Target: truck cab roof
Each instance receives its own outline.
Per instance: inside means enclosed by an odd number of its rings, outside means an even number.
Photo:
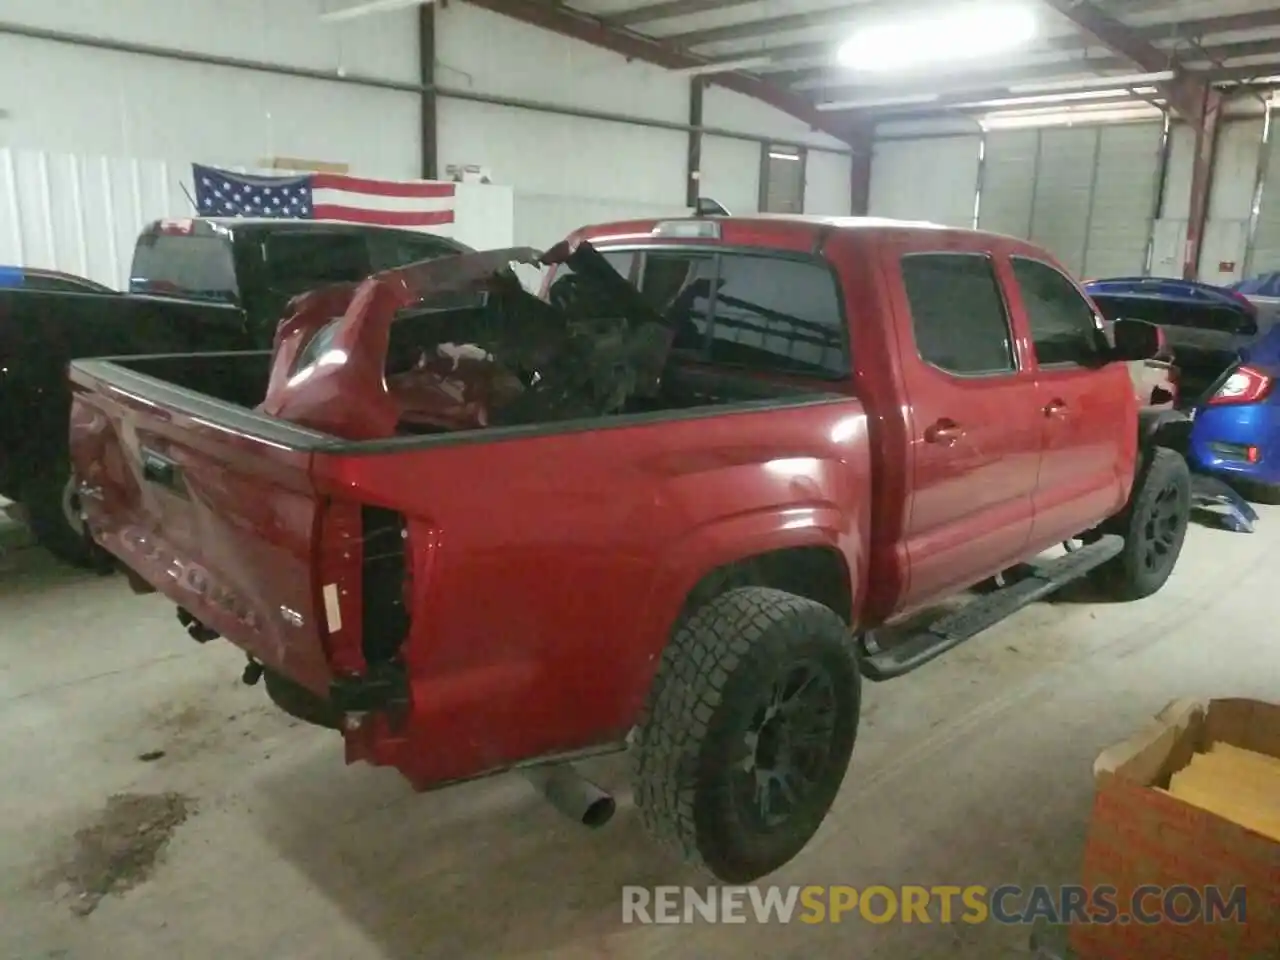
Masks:
[[[886,218],[797,214],[754,214],[739,216],[649,218],[594,225],[578,231],[572,239],[587,239],[597,245],[629,241],[673,241],[718,243],[726,245],[815,251],[834,234],[845,234],[864,241],[893,235],[929,233],[945,235],[950,248],[981,250],[996,244],[1022,246],[1035,257],[1044,257],[1043,250],[1026,241],[990,232],[927,222]]]

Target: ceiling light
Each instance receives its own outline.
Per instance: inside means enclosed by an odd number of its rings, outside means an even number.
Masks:
[[[1027,6],[1006,4],[976,10],[964,9],[912,20],[869,27],[857,31],[840,47],[837,57],[840,64],[852,69],[872,71],[888,71],[911,68],[953,60],[982,58],[1025,45],[1035,36],[1037,24],[1034,16]]]
[[[772,57],[764,55],[753,56],[695,65],[690,67],[674,69],[670,72],[678,75],[694,76],[730,72],[737,70],[768,65],[773,62]]]
[[[1008,86],[1009,91],[1016,94],[1025,93],[1037,93],[1061,90],[1078,90],[1090,87],[1102,82],[1110,86],[1120,86],[1127,87],[1135,85],[1165,82],[1173,80],[1175,75],[1173,71],[1162,71],[1157,72],[1122,75],[1092,76],[1059,81],[1052,81],[1022,84],[1012,84]]]
[[[994,113],[979,118],[979,123],[984,130],[1006,130],[1069,125],[1087,123],[1091,124],[1142,121],[1158,118],[1162,113],[1159,109],[1144,103],[1135,103],[1091,109],[1079,107],[1050,108]]]
[[[349,20],[371,14],[392,11],[421,5],[433,0],[370,0],[361,4],[321,13],[320,20],[328,22],[337,22]]]
[[[837,111],[926,104],[937,102],[942,95],[935,93],[930,94],[908,95],[896,97],[867,98],[816,103],[815,108],[820,111]]]
[[[1123,99],[1132,98],[1135,92],[1128,89],[1107,89],[1046,94],[1037,96],[998,98],[949,105],[958,108],[985,107],[1005,107],[1063,103],[1078,100],[1109,99]]]

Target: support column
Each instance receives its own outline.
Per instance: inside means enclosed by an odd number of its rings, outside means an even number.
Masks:
[[[872,161],[874,137],[874,125],[861,123],[851,129],[846,139],[852,149],[851,166],[851,206],[850,215],[855,216],[868,216],[871,184]]]
[[[427,3],[418,7],[420,80],[422,86],[421,101],[421,175],[424,180],[438,180],[437,100],[434,83],[435,47],[435,4]]]
[[[1185,117],[1194,126],[1195,138],[1188,225],[1183,268],[1183,279],[1195,279],[1199,272],[1205,230],[1208,217],[1210,192],[1216,152],[1222,103],[1220,92],[1206,86],[1199,93],[1199,106],[1194,115]]]
[[[688,141],[686,189],[686,207],[695,208],[701,192],[701,172],[703,109],[706,81],[703,77],[695,76],[690,81],[689,126]]]

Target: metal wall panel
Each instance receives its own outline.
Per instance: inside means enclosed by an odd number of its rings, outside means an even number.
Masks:
[[[1040,154],[1029,238],[1054,254],[1070,272],[1079,277],[1084,264],[1098,154],[1099,141],[1097,128],[1053,128],[1040,131]]]
[[[1228,283],[1240,278],[1246,270],[1248,226],[1251,213],[1263,127],[1259,119],[1234,119],[1223,123],[1220,129],[1210,189],[1208,219],[1205,228],[1198,279],[1213,283]],[[1159,276],[1181,276],[1186,253],[1189,205],[1195,142],[1194,131],[1183,123],[1172,127],[1170,158],[1165,181],[1163,210],[1154,230],[1152,273]]]
[[[1040,143],[1039,131],[1034,130],[991,131],[987,136],[984,153],[979,220],[979,227],[984,230],[1024,238],[1030,235]]]
[[[1263,147],[1263,161],[1265,165],[1263,187],[1258,210],[1258,217],[1247,265],[1249,275],[1280,270],[1280,151],[1272,142]],[[1273,140],[1276,134],[1273,117],[1268,139]]]
[[[1163,126],[1159,123],[1106,126],[1095,129],[1098,140],[1096,173],[1093,179],[1087,246],[1081,267],[1082,277],[1141,275],[1146,265],[1158,185]]]
[[[915,220],[968,228],[973,226],[979,168],[980,136],[960,136],[877,142],[873,150],[869,211],[871,215],[908,220]]]
[[[996,131],[987,134],[984,156],[979,224],[984,229],[1031,240],[1047,248],[1078,276],[1138,275],[1144,270],[1150,238],[1159,171],[1162,124],[1144,124]]]
[[[804,198],[804,213],[809,214],[849,216],[852,210],[852,156],[810,150],[806,157],[806,186]]]
[[[120,290],[127,285],[135,239],[144,225],[158,218],[191,216],[191,163],[159,160],[123,159],[0,148],[0,264],[60,270],[85,276]],[[472,183],[456,184],[454,223],[431,230],[481,249],[513,245],[513,201],[510,187]],[[231,168],[250,173],[244,166]]]
[[[165,161],[128,160],[0,149],[0,263],[60,270],[85,276],[118,289],[126,285],[134,242],[143,225],[156,218],[191,215],[192,208],[182,191],[182,179],[190,180],[190,169],[182,170]]]

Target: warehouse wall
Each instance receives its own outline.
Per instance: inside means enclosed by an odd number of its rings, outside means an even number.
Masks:
[[[377,176],[409,178],[420,173],[419,100],[416,94],[140,56],[0,34],[0,108],[9,114],[0,123],[0,143],[16,147],[123,158],[174,159],[201,158],[210,163],[249,165],[269,156],[290,156],[349,163],[355,171]],[[417,81],[417,33],[412,10],[372,16],[339,26],[318,21],[322,0],[181,0],[57,0],[6,0],[0,7],[1,22],[202,53],[410,82]]]
[[[1081,277],[1141,273],[1146,260],[1157,191],[1162,126],[1158,122],[1134,124],[989,131],[985,134],[948,132],[878,140],[873,157],[870,208],[871,214],[982,229],[1030,239],[1054,253],[1067,268]]]
[[[0,263],[61,270],[85,276],[121,290],[127,285],[134,243],[142,227],[155,219],[191,216],[192,162],[108,157],[0,147]],[[510,187],[465,182],[455,186],[453,223],[433,228],[433,232],[450,236],[479,249],[509,247],[513,241],[513,205]]]
[[[1247,268],[1249,227],[1263,132],[1263,120],[1250,118],[1225,121],[1220,129],[1201,258],[1200,279],[1215,283],[1228,283],[1241,277]],[[1176,126],[1173,131],[1162,218],[1156,225],[1153,272],[1165,275],[1180,275],[1185,254],[1194,145],[1194,132],[1186,126]]]
[[[89,233],[118,196],[126,206],[107,229],[123,231],[117,245],[123,249],[138,218],[191,212],[180,185],[191,161],[245,168],[273,156],[346,163],[355,174],[412,179],[422,170],[419,94],[98,49],[0,32],[0,149],[12,150],[0,175],[0,210],[18,211],[24,225],[0,230],[0,255],[71,269],[86,261],[93,275],[116,282],[119,264],[107,274],[95,255],[79,256],[78,216],[86,216]],[[515,242],[547,245],[583,223],[633,216],[664,216],[686,212],[687,132],[441,96],[438,100],[438,161],[442,172],[451,164],[479,164],[514,191]],[[382,13],[332,25],[318,20],[327,0],[59,0],[4,0],[0,24],[414,84],[419,78],[416,10]],[[688,122],[690,79],[458,3],[437,9],[437,84],[457,91],[677,124]],[[706,125],[758,138],[706,137],[702,194],[717,198],[735,212],[755,212],[759,203],[762,139],[807,146],[805,211],[847,215],[850,211],[850,159],[847,146],[757,101],[710,86],[703,111]]]
[[[515,191],[517,243],[544,246],[584,223],[628,217],[665,216],[684,213],[688,140],[686,132],[590,119],[444,97],[438,100],[439,168],[452,164],[476,164],[487,168],[495,182],[511,184]],[[460,2],[436,10],[437,84],[447,88],[677,124],[688,123],[690,78],[546,32]],[[703,124],[730,131],[844,152],[840,154],[809,151],[806,212],[849,214],[849,159],[846,146],[755,100],[710,85],[705,94]],[[703,141],[701,194],[717,199],[735,214],[759,209],[760,143],[709,134]]]

